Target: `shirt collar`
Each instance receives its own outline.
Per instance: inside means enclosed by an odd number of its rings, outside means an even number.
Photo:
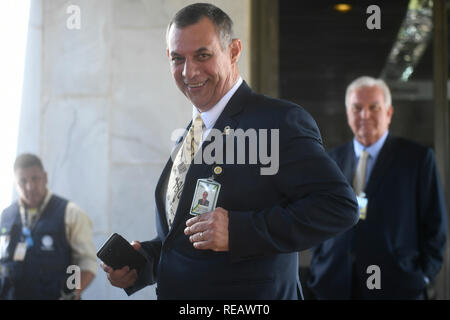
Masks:
[[[38,209],[38,213],[42,212],[44,210],[48,203],[52,195],[52,194],[48,189],[46,195],[44,198],[40,207],[38,208],[27,208],[30,209]],[[26,208],[26,206],[22,200],[22,199],[19,198],[18,202],[19,202],[20,211],[22,211],[24,212]]]
[[[380,151],[384,144],[389,133],[388,129],[383,136],[378,140],[374,143],[368,147],[365,146],[356,140],[356,138],[353,139],[354,150],[356,157],[359,157],[360,153],[364,150],[366,150],[373,159],[376,159]]]
[[[215,123],[228,103],[231,98],[240,86],[244,80],[240,76],[236,83],[222,98],[218,103],[209,110],[201,113],[201,116],[206,129],[211,129],[215,124]],[[193,105],[193,120],[200,113],[197,108]]]

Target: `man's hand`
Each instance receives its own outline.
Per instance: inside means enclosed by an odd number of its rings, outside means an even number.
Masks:
[[[207,249],[215,251],[229,251],[229,243],[228,224],[229,222],[228,211],[219,207],[213,211],[199,215],[186,221],[186,226],[184,233],[189,236],[189,239],[193,244],[196,249],[206,250]]]
[[[127,265],[121,269],[115,270],[109,266],[105,265],[102,261],[101,265],[102,269],[107,273],[107,277],[111,284],[114,286],[125,289],[133,285],[137,279],[137,272],[135,269],[131,270]],[[131,244],[135,250],[139,250],[141,247],[140,243],[134,240]]]

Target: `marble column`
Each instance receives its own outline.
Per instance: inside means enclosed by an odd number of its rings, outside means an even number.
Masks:
[[[173,146],[173,130],[186,127],[191,115],[192,107],[176,87],[170,73],[166,52],[165,33],[167,24],[176,11],[195,1],[169,0],[33,0],[22,111],[18,147],[18,152],[34,152],[41,156],[49,176],[49,187],[52,191],[77,203],[90,217],[94,225],[94,239],[97,249],[113,231],[119,233],[129,240],[149,240],[156,236],[154,192],[158,178]],[[240,67],[243,77],[248,78],[249,7],[249,0],[210,1],[228,12],[235,22],[236,33],[243,40],[244,52],[241,58]],[[84,299],[155,299],[154,286],[148,287],[128,298],[124,291],[110,286],[103,271],[99,270],[98,276],[84,294]],[[66,10],[72,4],[80,9],[80,28],[70,29],[66,23],[72,14]]]

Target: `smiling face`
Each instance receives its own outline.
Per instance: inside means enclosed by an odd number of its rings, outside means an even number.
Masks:
[[[369,87],[361,87],[353,90],[349,96],[349,104],[347,108],[347,115],[348,123],[352,130],[357,140],[365,146],[370,146],[381,138],[388,129],[391,122],[393,111],[392,106],[386,106],[383,90],[377,86],[373,86]]]
[[[38,208],[44,199],[46,195],[47,191],[47,175],[39,166],[35,165],[30,167],[24,168],[18,168],[15,172],[16,188],[21,200],[25,203],[28,208]]]
[[[208,18],[203,18],[198,22],[184,28],[179,28],[175,25],[172,25],[168,34],[168,48],[167,52],[171,65],[171,71],[178,87],[184,94],[201,113],[212,108],[232,87],[236,82],[239,77],[239,73],[237,63],[242,49],[240,40],[234,39],[230,45],[226,48],[222,48],[220,38],[212,21]]]

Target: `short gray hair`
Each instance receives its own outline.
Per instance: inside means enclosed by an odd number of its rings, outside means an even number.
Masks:
[[[389,108],[392,103],[392,99],[390,90],[386,83],[382,79],[378,79],[371,77],[367,76],[363,76],[356,79],[350,83],[346,90],[345,102],[346,108],[350,107],[349,101],[350,95],[354,90],[363,87],[371,87],[376,86],[382,89],[384,96],[385,108]]]
[[[166,41],[168,46],[168,36],[171,28],[174,24],[178,28],[182,29],[198,22],[203,18],[207,18],[211,20],[215,26],[218,35],[221,42],[222,48],[224,51],[231,44],[234,38],[233,22],[227,14],[219,8],[209,3],[196,3],[185,7],[176,13],[175,15],[168,25],[166,33]]]

